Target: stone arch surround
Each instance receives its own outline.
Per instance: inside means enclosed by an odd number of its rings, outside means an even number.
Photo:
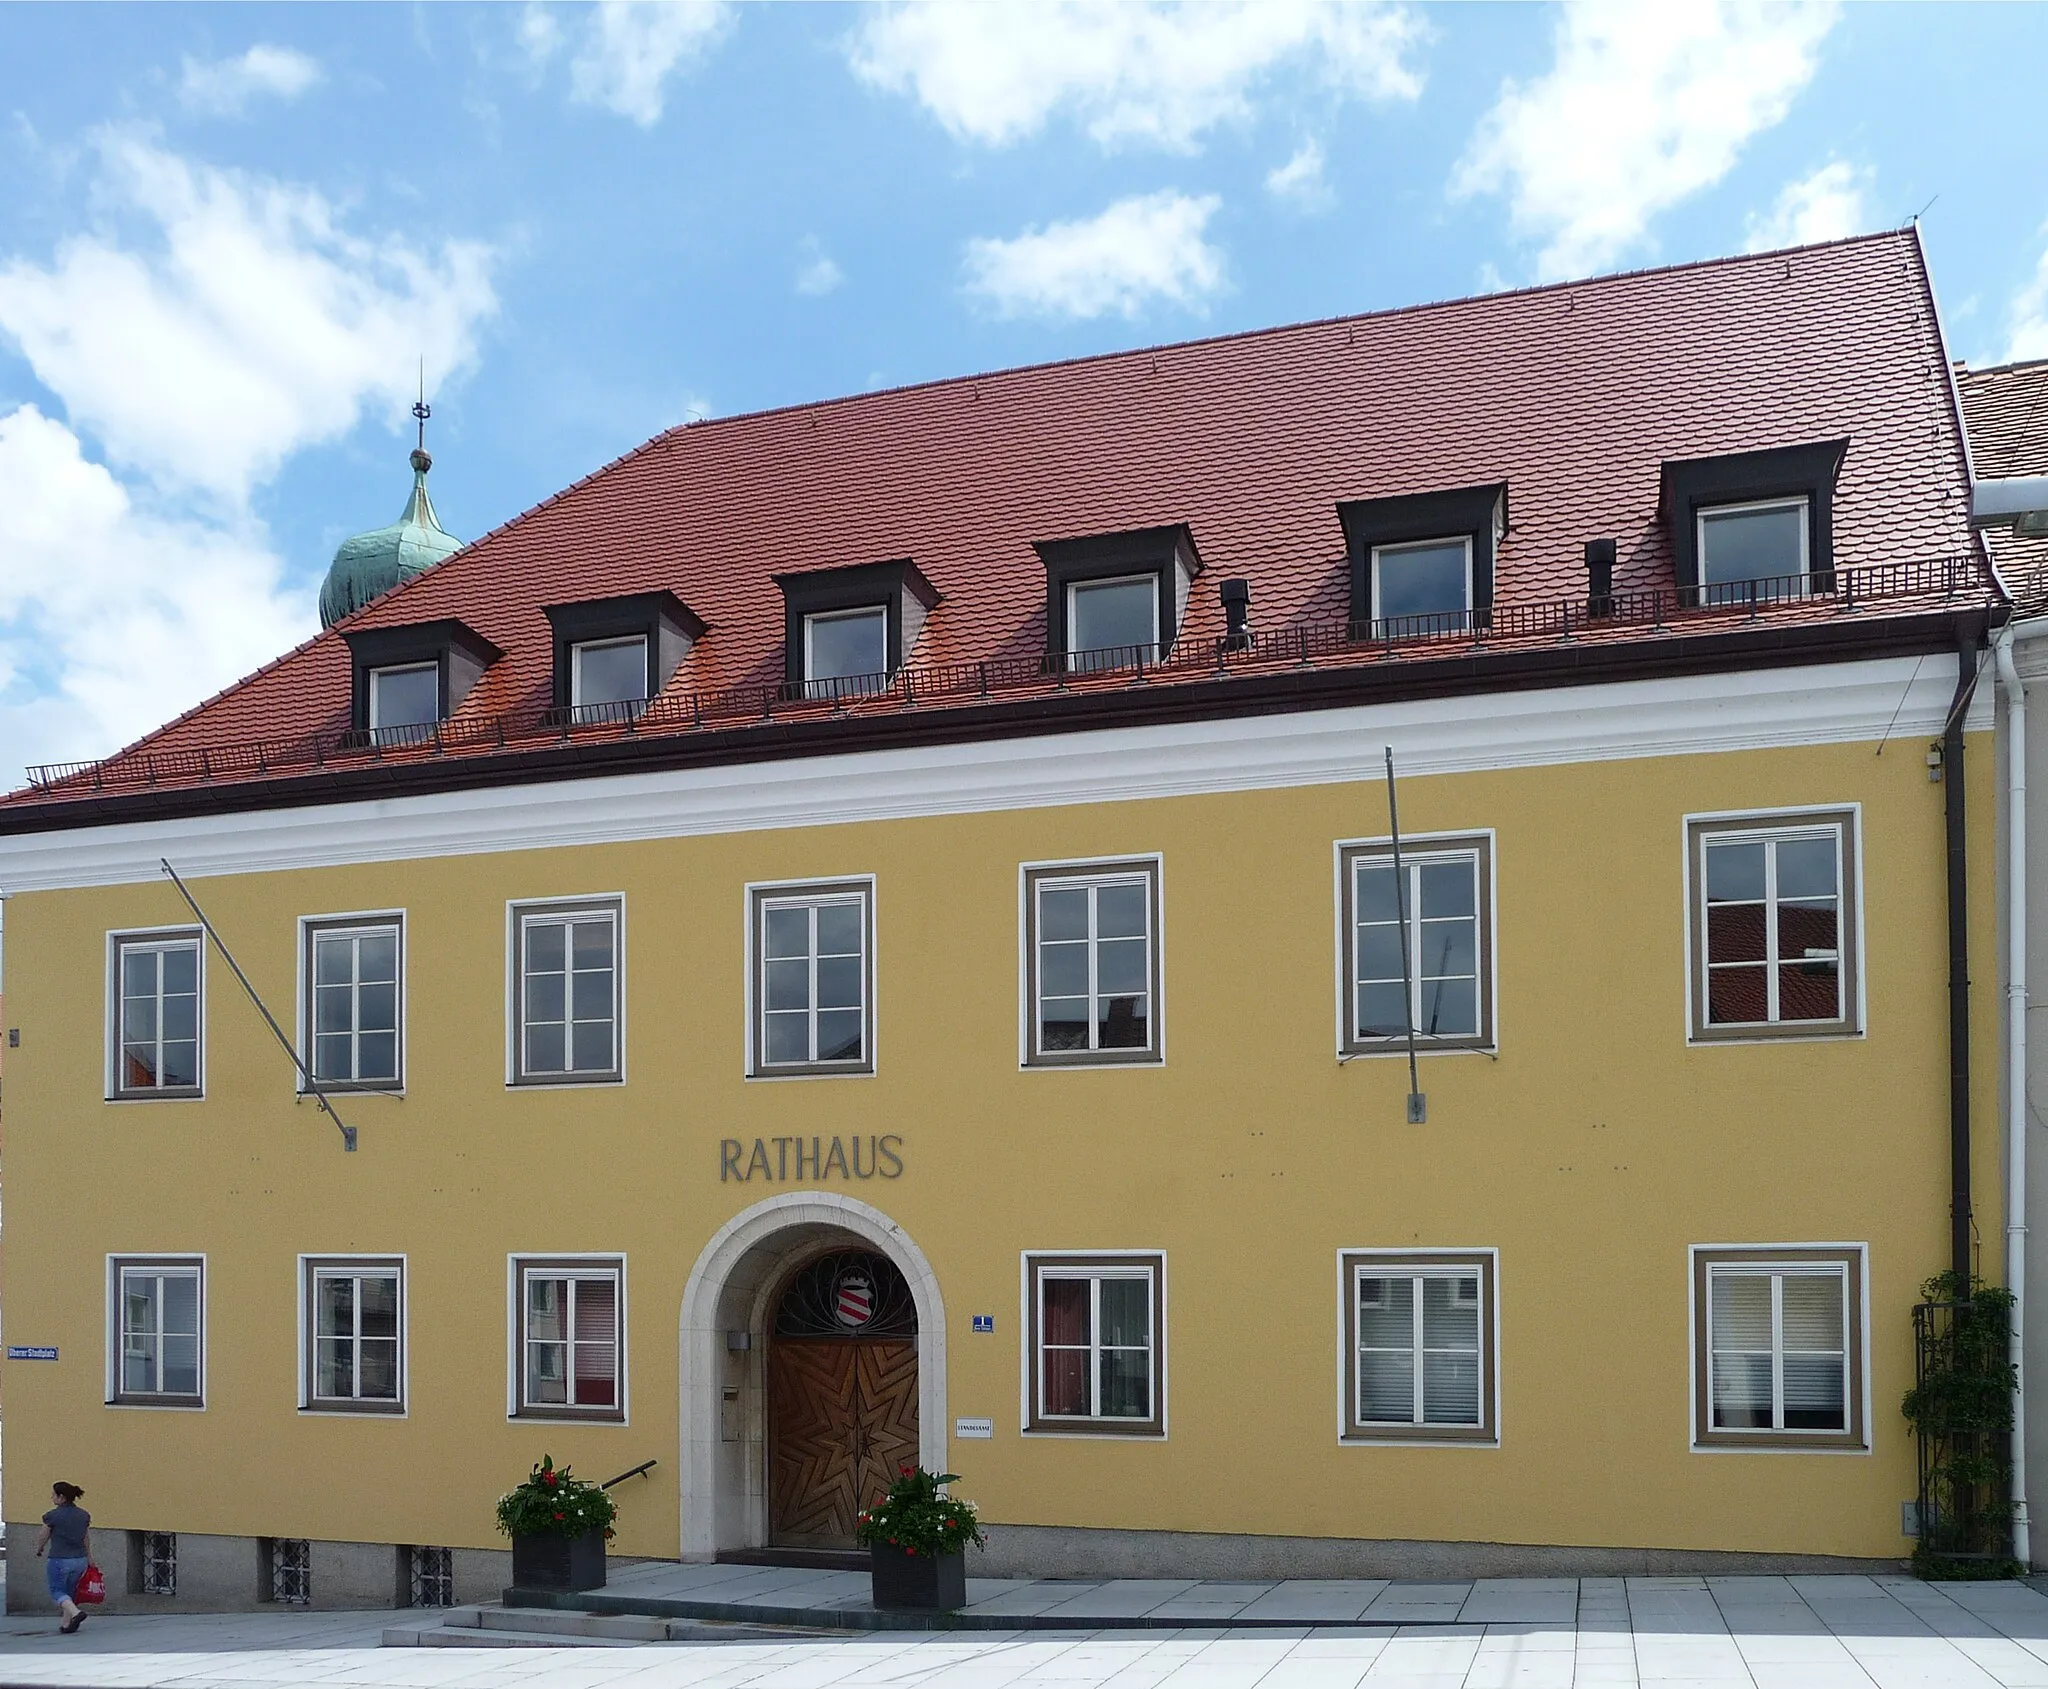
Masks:
[[[881,1210],[846,1195],[800,1190],[764,1199],[731,1218],[706,1245],[687,1280],[680,1315],[680,1558],[708,1562],[722,1550],[762,1547],[767,1541],[764,1398],[767,1327],[773,1316],[771,1299],[790,1264],[825,1247],[850,1244],[873,1249],[894,1261],[909,1286],[918,1318],[919,1457],[928,1470],[947,1471],[946,1337],[944,1305],[930,1263],[909,1235]],[[749,1348],[729,1350],[727,1332],[747,1331]],[[727,1390],[739,1391],[736,1416],[723,1407]],[[736,1424],[741,1435],[729,1442],[724,1434]]]

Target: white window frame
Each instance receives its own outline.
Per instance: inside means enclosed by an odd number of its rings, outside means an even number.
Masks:
[[[407,1072],[409,991],[408,986],[409,950],[406,940],[406,912],[402,909],[301,916],[299,920],[296,1004],[299,1056],[303,1071],[295,1077],[299,1094],[361,1091],[404,1096]],[[396,1072],[391,1080],[320,1081],[308,1079],[314,1071],[314,1025],[317,971],[314,964],[314,949],[319,937],[341,933],[362,934],[378,931],[394,931],[397,945]],[[350,1036],[360,1037],[359,1027]]]
[[[1162,1441],[1168,1436],[1167,1349],[1168,1295],[1166,1250],[1160,1249],[1118,1249],[1102,1250],[1028,1250],[1021,1252],[1020,1341],[1020,1425],[1024,1436]],[[1099,1285],[1102,1278],[1143,1279],[1148,1283],[1151,1325],[1148,1349],[1153,1414],[1141,1421],[1091,1413],[1085,1416],[1049,1415],[1042,1412],[1042,1345],[1039,1334],[1041,1277],[1090,1279],[1090,1404],[1099,1405],[1099,1377],[1095,1369],[1100,1350]]]
[[[878,686],[885,683],[894,670],[889,657],[889,627],[890,607],[886,602],[804,613],[802,618],[803,674],[806,687],[860,689],[853,683],[864,680],[874,680]],[[869,617],[876,619],[880,624],[883,635],[883,668],[863,675],[818,677],[814,674],[812,630],[816,624]]]
[[[207,1256],[203,1253],[135,1253],[106,1255],[106,1359],[104,1405],[113,1408],[198,1412],[206,1408],[208,1376],[207,1357],[209,1326],[207,1306]],[[123,1276],[131,1270],[160,1277],[173,1273],[194,1275],[197,1285],[197,1395],[126,1391],[123,1386]]]
[[[193,1101],[203,1099],[207,1087],[207,940],[202,928],[188,926],[110,930],[106,935],[107,1004],[106,1009],[105,1100],[112,1103]],[[124,949],[130,946],[161,949],[175,943],[192,943],[197,951],[196,986],[197,1084],[189,1087],[128,1088],[122,1085],[123,1044],[121,959]],[[161,995],[159,991],[159,1046],[161,1042]]]
[[[1498,1448],[1501,1443],[1501,1332],[1499,1251],[1496,1247],[1422,1248],[1345,1247],[1337,1250],[1337,1438],[1344,1445],[1395,1444],[1412,1447]],[[1444,1277],[1478,1272],[1480,1283],[1480,1426],[1470,1428],[1421,1422],[1422,1368],[1416,1367],[1417,1418],[1412,1423],[1367,1421],[1358,1419],[1355,1308],[1358,1281],[1363,1277]],[[1417,1297],[1416,1316],[1419,1345],[1421,1302]]]
[[[627,1077],[626,902],[623,893],[597,893],[588,895],[515,899],[507,901],[506,998],[506,1088],[518,1091],[542,1091],[567,1087],[624,1085]],[[530,1074],[525,1070],[524,1027],[524,924],[527,917],[561,919],[608,912],[613,922],[613,973],[614,1069],[599,1074],[595,1069]],[[571,1048],[565,1031],[565,1056]]]
[[[1862,808],[1860,801],[1791,807],[1692,813],[1682,817],[1680,838],[1684,896],[1685,1035],[1688,1045],[1699,1046],[1865,1038],[1869,1032],[1867,985]],[[1828,826],[1838,827],[1837,963],[1842,1020],[1708,1023],[1705,854],[1707,840],[1736,841],[1817,831]],[[1769,955],[1776,946],[1775,924],[1767,922]]]
[[[876,876],[870,873],[821,879],[748,883],[743,889],[745,1044],[745,1075],[748,1081],[872,1076],[877,1070]],[[765,919],[770,906],[856,900],[861,902],[863,933],[863,1056],[856,1061],[771,1063],[766,1058],[765,1015]],[[816,985],[814,951],[812,957],[812,1032],[815,1045]]]
[[[1390,542],[1371,546],[1371,619],[1375,630],[1387,620],[1381,613],[1381,561],[1383,557],[1408,552],[1438,549],[1453,545],[1462,545],[1464,555],[1463,604],[1459,610],[1426,613],[1432,615],[1462,615],[1469,619],[1474,615],[1474,553],[1473,536],[1469,534],[1449,534],[1438,537]]]
[[[1070,668],[1075,666],[1075,660],[1106,651],[1126,651],[1134,647],[1126,646],[1080,648],[1077,644],[1076,610],[1078,595],[1083,592],[1109,587],[1142,584],[1147,590],[1152,632],[1146,662],[1158,662],[1162,645],[1160,627],[1160,578],[1157,570],[1142,573],[1113,575],[1069,581],[1066,586],[1066,612],[1067,660]]]
[[[508,1333],[507,1420],[612,1425],[629,1425],[629,1317],[627,1255],[617,1252],[528,1253],[508,1254]],[[527,1279],[536,1272],[541,1277],[612,1278],[615,1289],[615,1380],[617,1401],[612,1407],[581,1407],[568,1403],[528,1403],[526,1399]],[[573,1336],[568,1341],[571,1385],[573,1389]]]
[[[570,645],[571,665],[570,702],[572,709],[610,709],[628,711],[651,700],[652,694],[647,685],[650,661],[650,637],[643,632],[576,640]],[[639,697],[627,700],[610,700],[595,704],[587,703],[583,697],[583,660],[586,652],[615,649],[628,645],[638,645],[641,649],[643,690]]]
[[[1760,1453],[1867,1456],[1873,1452],[1869,1246],[1864,1242],[1833,1243],[1723,1244],[1701,1243],[1688,1246],[1688,1390],[1691,1451],[1697,1454]],[[1845,1338],[1849,1346],[1844,1378],[1850,1428],[1845,1432],[1773,1428],[1715,1428],[1711,1422],[1711,1311],[1701,1298],[1714,1270],[1773,1272],[1839,1265],[1846,1267],[1848,1284],[1844,1300]],[[1774,1333],[1773,1370],[1774,1416],[1782,1416],[1782,1344],[1776,1341],[1781,1293],[1773,1286]]]
[[[1477,1038],[1434,1039],[1417,1027],[1417,1054],[1471,1055],[1494,1054],[1499,1049],[1498,871],[1496,830],[1486,828],[1402,836],[1403,869],[1416,862],[1477,854],[1480,885],[1478,974],[1480,1026]],[[1339,1062],[1406,1056],[1406,1037],[1359,1039],[1355,1032],[1356,963],[1355,864],[1363,856],[1383,856],[1391,866],[1392,836],[1340,839],[1333,843],[1336,957],[1336,1051]],[[1411,933],[1411,994],[1419,988],[1420,972],[1415,966]],[[1410,924],[1420,918],[1410,902]]]
[[[384,1255],[302,1254],[298,1256],[299,1404],[303,1414],[407,1418],[410,1400],[409,1286],[406,1254]],[[320,1278],[336,1276],[358,1279],[369,1277],[395,1277],[397,1281],[397,1367],[398,1393],[396,1399],[322,1396],[317,1393],[317,1291]],[[360,1301],[358,1296],[355,1319],[360,1327]],[[355,1376],[360,1379],[359,1352]]]
[[[441,664],[437,659],[421,662],[402,662],[370,667],[366,675],[365,720],[372,736],[388,731],[393,733],[425,731],[445,718],[441,715],[440,680]],[[423,671],[432,673],[435,677],[436,697],[434,721],[426,724],[411,723],[397,724],[387,729],[379,719],[381,683],[384,676]]]
[[[1800,512],[1798,577],[1803,586],[1811,587],[1811,555],[1812,508],[1810,496],[1802,493],[1771,498],[1696,506],[1694,512],[1698,589],[1701,604],[1712,603],[1711,593],[1740,588],[1745,582],[1713,582],[1709,581],[1707,535],[1709,518],[1790,509]],[[1772,580],[1791,578],[1786,576],[1766,576],[1755,579]]]
[[[1129,857],[1021,864],[1019,883],[1019,932],[1020,1068],[1035,1071],[1113,1067],[1164,1067],[1166,1060],[1166,960],[1163,855],[1156,853]],[[1099,1049],[1095,1045],[1097,1021],[1090,1021],[1091,1048],[1083,1051],[1041,1052],[1038,977],[1038,888],[1045,885],[1089,884],[1098,885],[1150,876],[1148,914],[1149,1022],[1147,1047]],[[1094,1000],[1095,957],[1090,939],[1091,1006]]]

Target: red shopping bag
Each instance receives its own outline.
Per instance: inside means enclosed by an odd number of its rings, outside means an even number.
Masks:
[[[97,1565],[89,1561],[76,1586],[73,1597],[75,1603],[79,1605],[91,1605],[104,1603],[106,1587],[103,1573]]]

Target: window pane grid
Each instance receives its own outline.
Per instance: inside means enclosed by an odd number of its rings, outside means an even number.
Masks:
[[[398,930],[395,925],[370,928],[321,930],[313,934],[311,1065],[316,1082],[389,1084],[398,1078]]]
[[[555,916],[522,916],[520,1071],[521,1077],[562,1077],[585,1074],[608,1075],[617,1071],[616,915],[608,911]]]
[[[1711,1429],[1843,1434],[1849,1430],[1848,1274],[1840,1265],[1808,1267],[1713,1267],[1708,1273],[1709,1391]]]
[[[1707,1023],[1714,1026],[1839,1021],[1846,1018],[1842,961],[1842,828],[1832,827],[1766,835],[1708,835],[1701,844],[1705,931],[1702,951]]]
[[[199,1269],[191,1268],[122,1267],[119,1272],[120,1328],[118,1395],[199,1397]]]
[[[157,941],[122,941],[117,949],[119,1071],[117,1089],[126,1092],[197,1089],[199,1081],[198,938],[180,938]]]
[[[1356,1041],[1403,1038],[1411,1025],[1421,1039],[1472,1039],[1481,1036],[1480,943],[1481,869],[1477,850],[1403,857],[1399,890],[1390,856],[1360,856],[1353,864],[1352,1035]],[[1403,993],[1403,928],[1405,924],[1408,989]]]
[[[583,1273],[529,1271],[525,1274],[523,1406],[531,1409],[618,1409],[619,1311],[618,1274],[611,1270]]]
[[[1040,1328],[1039,1415],[1044,1418],[1145,1420],[1152,1417],[1153,1349],[1151,1272],[1142,1270],[1099,1273],[1041,1270],[1039,1277]]]
[[[1098,881],[1041,879],[1037,885],[1037,1033],[1039,1053],[1074,1053],[1151,1047],[1152,947],[1150,881],[1148,876],[1121,876]]]
[[[1484,1424],[1482,1393],[1484,1327],[1481,1276],[1477,1268],[1399,1268],[1361,1265],[1355,1272],[1357,1355],[1355,1416],[1359,1424],[1476,1429]]]
[[[858,1064],[866,1060],[866,899],[858,893],[813,899],[767,899],[762,904],[759,928],[762,1066]]]
[[[400,1273],[396,1270],[316,1269],[313,1284],[314,1336],[312,1395],[315,1400],[396,1403],[400,1396]]]

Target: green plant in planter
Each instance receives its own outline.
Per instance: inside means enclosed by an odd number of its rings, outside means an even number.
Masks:
[[[880,1544],[895,1547],[912,1556],[937,1556],[963,1552],[968,1545],[986,1546],[974,1504],[943,1493],[942,1486],[959,1480],[955,1474],[931,1474],[920,1466],[905,1466],[883,1500],[857,1514],[856,1542],[865,1548]]]
[[[568,1467],[556,1468],[546,1453],[521,1485],[499,1498],[496,1509],[499,1532],[514,1537],[580,1537],[593,1530],[601,1530],[610,1540],[617,1507],[609,1494],[597,1485],[574,1479]]]
[[[1902,1412],[1920,1440],[1925,1512],[1913,1558],[1915,1572],[1928,1579],[2003,1579],[2023,1570],[2008,1554],[2012,1514],[2009,1452],[2015,1375],[2009,1350],[2015,1298],[2010,1291],[1948,1272],[1931,1277],[1921,1288],[1926,1303],[1916,1311],[1919,1357],[1917,1382],[1901,1401]]]

